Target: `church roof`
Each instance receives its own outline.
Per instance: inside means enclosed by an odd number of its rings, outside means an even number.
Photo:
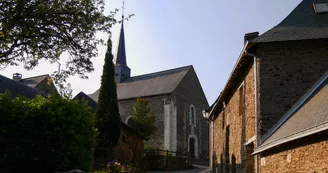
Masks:
[[[303,0],[281,23],[271,29],[260,36],[251,41],[257,43],[264,42],[287,41],[297,40],[316,39],[323,39],[328,38],[328,13],[316,14],[313,5],[315,3],[323,3],[328,1],[316,0]]]
[[[4,93],[8,90],[11,97],[12,98],[14,98],[18,96],[24,96],[28,98],[33,98],[37,96],[38,95],[42,95],[42,96],[46,95],[42,92],[36,89],[30,87],[21,83],[8,78],[4,76],[0,75],[0,93]]]
[[[302,98],[298,101],[266,135],[264,135],[263,142],[260,146],[256,148],[254,154],[259,153],[266,150],[285,143],[311,135],[317,133],[321,132],[328,129],[328,71]]]
[[[117,94],[118,100],[130,99],[139,97],[154,96],[159,95],[168,94],[172,93],[187,73],[187,72],[194,67],[188,66],[167,70],[154,73],[147,74],[128,78],[117,84]],[[97,91],[89,95],[93,100],[98,101],[99,89]]]

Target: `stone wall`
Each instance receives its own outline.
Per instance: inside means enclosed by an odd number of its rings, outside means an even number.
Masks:
[[[188,142],[189,138],[197,138],[198,150],[198,158],[208,158],[209,150],[209,138],[208,134],[209,130],[209,123],[203,118],[202,111],[208,108],[208,103],[200,83],[194,70],[195,69],[190,69],[186,75],[175,90],[172,95],[176,98],[177,110],[177,140],[177,150],[181,152],[188,152]],[[196,125],[194,126],[189,124],[189,113],[191,104],[195,107],[196,115]]]
[[[288,172],[309,173],[307,172],[316,173],[321,173],[328,172],[328,131],[315,135],[297,140],[293,142],[282,145],[261,154],[261,162],[260,169],[261,173],[274,173],[278,172],[283,173]]]
[[[154,135],[152,135],[148,141],[145,141],[145,145],[149,145],[155,148],[158,148],[163,149],[164,147],[164,106],[163,108],[164,103],[164,99],[171,96],[155,96],[153,97],[147,97],[146,99],[148,100],[150,109],[153,114],[157,117],[156,122],[157,131],[156,131]],[[119,100],[118,105],[119,103],[119,109],[121,117],[121,120],[126,123],[127,123],[127,119],[131,116],[131,111],[136,101],[136,99],[131,99],[127,100]]]
[[[217,167],[218,171],[231,172],[241,172],[245,169],[246,155],[246,149],[243,145],[248,141],[252,143],[251,139],[254,139],[255,131],[255,121],[254,90],[254,73],[253,62],[250,60],[245,69],[244,75],[240,76],[239,80],[236,84],[234,88],[230,92],[230,97],[225,101],[226,107],[221,111],[217,117],[214,122],[214,151],[216,167]],[[244,103],[242,108],[240,111],[240,104]],[[242,98],[244,98],[244,102],[241,102]],[[245,88],[241,90],[240,86]],[[240,97],[242,93],[244,97]]]
[[[265,134],[283,115],[328,69],[328,39],[323,40],[314,40],[300,41],[280,42],[259,44],[256,53],[260,61],[260,75],[259,88],[260,112],[260,124],[261,134]]]

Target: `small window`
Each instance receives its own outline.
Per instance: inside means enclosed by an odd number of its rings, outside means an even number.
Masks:
[[[320,3],[315,3],[313,4],[314,10],[316,14],[324,13],[328,13],[328,3],[326,2],[322,2]]]
[[[242,85],[239,89],[239,115],[243,115],[244,111],[244,106],[245,102],[244,95],[244,85]]]
[[[195,108],[192,104],[190,107],[189,116],[190,121],[190,125],[196,125],[196,116],[194,115],[196,115],[195,111],[196,113]]]

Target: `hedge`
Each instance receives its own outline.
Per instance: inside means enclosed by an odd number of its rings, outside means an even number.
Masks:
[[[77,101],[73,101],[57,96],[52,96],[45,98],[39,96],[33,99],[27,99],[23,97],[18,97],[12,100],[8,93],[0,94],[0,165],[0,172],[6,173],[13,172],[49,172],[64,171],[76,169],[81,169],[87,171],[92,170],[93,160],[93,155],[95,144],[95,138],[98,132],[95,128],[95,116],[85,102],[81,103]]]

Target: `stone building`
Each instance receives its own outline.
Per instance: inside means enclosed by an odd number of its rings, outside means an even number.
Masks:
[[[254,154],[260,154],[260,172],[328,172],[328,101],[328,71],[319,81],[302,96],[300,100],[295,103],[284,115],[278,122],[267,134],[263,136],[263,142],[260,146],[256,148]]]
[[[210,121],[209,141],[210,149],[210,164],[215,172],[261,172],[277,172],[276,170],[260,169],[260,164],[261,154],[254,155],[254,149],[260,146],[264,142],[264,136],[302,96],[313,85],[324,75],[328,68],[328,13],[323,13],[326,2],[317,6],[322,1],[314,0],[303,0],[281,23],[258,37],[258,33],[250,33],[245,35],[245,43],[237,62],[223,90],[218,98],[210,108],[206,111],[204,116]]]
[[[178,152],[182,155],[188,154],[192,157],[199,158],[208,156],[208,123],[202,117],[201,111],[209,106],[195,71],[192,66],[188,66],[152,73],[131,77],[130,73],[131,71],[127,64],[124,34],[124,24],[122,23],[118,47],[114,60],[115,72],[115,80],[117,84],[117,94],[120,113],[122,121],[129,125],[133,124],[130,112],[138,97],[147,99],[152,113],[157,117],[157,130],[153,136],[145,143],[151,147]],[[89,95],[94,101],[98,101],[99,89],[93,93]]]

